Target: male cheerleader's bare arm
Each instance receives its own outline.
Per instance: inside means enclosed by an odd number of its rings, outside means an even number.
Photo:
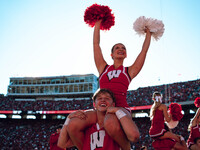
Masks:
[[[143,44],[141,52],[140,52],[135,61],[132,65],[128,67],[128,71],[131,78],[132,79],[137,76],[138,72],[139,73],[143,66],[145,61],[148,50],[150,45],[151,39],[151,34],[152,34],[148,28],[146,28],[145,33],[146,31],[146,36]]]
[[[97,69],[100,75],[102,73],[107,63],[106,62],[104,59],[101,49],[100,44],[100,30],[101,20],[100,20],[95,23],[95,24],[93,36],[93,49],[95,64]]]
[[[96,123],[97,121],[96,111],[94,110],[86,110],[88,111],[84,111],[84,113],[86,117],[83,119],[80,118],[82,117],[75,117],[70,119],[67,126],[67,132],[71,140],[76,147],[80,150],[81,150],[83,146],[84,136],[84,130],[92,124]],[[75,113],[77,113],[76,111]]]
[[[64,149],[66,148],[70,148],[70,147],[74,146],[74,145],[69,136],[67,132],[67,125],[69,121],[69,118],[67,118],[61,130],[58,140],[57,146]]]
[[[128,112],[125,113],[123,109],[124,108],[118,107],[109,107],[107,111],[107,114],[112,113],[110,114],[115,114],[121,125],[125,134],[127,137],[129,141],[133,142],[137,142],[139,138],[140,135],[138,127],[136,125],[132,119],[131,115],[126,113],[130,113],[126,110],[124,110]]]
[[[78,118],[82,120],[87,120],[85,119],[89,116],[84,112],[85,111],[80,110],[76,111],[72,113],[69,114],[64,124],[60,133],[59,139],[58,142],[58,146],[62,148],[68,148],[74,146],[75,146],[70,138],[68,133],[67,130],[68,127],[67,127],[70,121],[70,119],[74,118]]]
[[[70,113],[66,119],[64,124],[61,130],[59,137],[57,146],[59,146],[59,147],[64,149],[67,148],[74,146],[75,146],[71,140],[67,132],[67,126],[69,123],[70,119],[75,118],[86,119],[87,116],[85,115],[84,111],[80,110],[77,111],[72,113]]]

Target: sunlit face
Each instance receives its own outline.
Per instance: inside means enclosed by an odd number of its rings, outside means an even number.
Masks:
[[[126,47],[122,44],[118,43],[120,44],[116,44],[113,48],[112,53],[111,55],[113,59],[116,58],[124,58],[122,59],[126,58],[127,54],[126,53]]]
[[[106,111],[108,107],[113,106],[114,106],[113,100],[109,93],[103,93],[99,94],[96,98],[95,102],[95,106],[94,106],[97,110],[102,111]]]

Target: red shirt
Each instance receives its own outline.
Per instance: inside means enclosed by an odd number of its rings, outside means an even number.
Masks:
[[[59,148],[57,145],[59,134],[57,132],[53,133],[50,137],[50,150],[64,150],[66,149]]]
[[[99,128],[99,126],[97,123],[90,126],[90,127],[85,130],[85,135],[84,139],[83,148],[82,150],[120,150],[120,148],[118,144],[105,132],[104,128]]]
[[[200,137],[200,126],[197,124],[196,126],[192,127],[191,128],[190,134],[188,140],[187,139],[187,144],[188,148],[192,145],[194,144],[194,139],[198,137]]]
[[[131,81],[131,79],[128,73],[128,67],[121,66],[115,69],[113,65],[106,65],[106,66],[102,74],[100,75],[99,80],[100,87],[101,89],[104,88],[111,90],[113,92],[116,99],[116,106],[119,107],[129,107],[126,100],[127,92],[129,85]]]
[[[157,139],[152,142],[152,146],[153,146],[155,150],[171,150],[174,146],[176,143],[176,141],[172,139],[165,139],[159,140],[161,139]]]
[[[150,137],[152,138],[156,138],[160,136],[165,135],[163,134],[167,131],[164,129],[164,115],[162,110],[156,109],[155,112],[154,116],[152,120],[151,127],[149,131]]]

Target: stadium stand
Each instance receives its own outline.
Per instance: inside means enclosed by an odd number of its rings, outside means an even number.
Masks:
[[[7,119],[0,118],[0,129],[1,133],[0,138],[0,146],[2,150],[22,150],[30,149],[37,150],[49,150],[49,138],[51,134],[55,131],[54,126],[64,123],[64,119],[17,119],[5,118]],[[183,108],[185,113],[179,124],[173,131],[174,133],[182,135],[187,141],[189,134],[187,130],[190,120],[194,114],[190,114],[187,110],[191,110],[195,111],[196,109],[193,102],[196,97],[200,97],[200,79],[192,81],[175,83],[166,85],[147,87],[141,88],[134,90],[128,91],[127,96],[127,101],[131,107],[149,105],[153,103],[151,99],[151,94],[155,91],[160,91],[163,95],[166,104],[172,102],[185,103]],[[92,108],[92,100],[84,99],[80,100],[75,98],[71,101],[59,100],[56,101],[52,100],[36,100],[24,101],[16,100],[12,97],[2,96],[1,94],[0,101],[0,111],[10,111],[17,110],[22,111],[22,114],[26,114],[28,110],[29,111],[65,110],[74,110],[81,109],[83,110]],[[142,145],[146,145],[149,150],[153,149],[151,145],[152,141],[149,136],[150,120],[148,117],[144,117],[140,118],[133,118],[139,128],[141,134],[139,142],[134,144],[132,142],[132,149],[139,149]],[[68,150],[71,150],[77,149],[73,147]]]
[[[195,98],[200,96],[200,80],[193,80],[195,81],[182,82],[165,85],[148,87],[140,88],[136,90],[132,90],[128,91],[127,96],[128,105],[132,107],[135,106],[152,105],[153,101],[151,100],[151,96],[154,91],[160,91],[163,95],[165,102],[166,103],[177,102],[194,101]],[[0,98],[1,102],[0,106],[0,110],[17,110],[26,111],[30,110],[34,111],[61,110],[69,110],[86,109],[90,109],[93,107],[92,104],[92,100],[84,99],[86,100],[78,100],[74,99],[70,101],[59,100],[61,101],[47,100],[25,101],[16,101],[12,98],[6,97],[2,97],[4,98]],[[167,88],[167,92],[166,94],[166,90]]]
[[[63,120],[59,120],[35,119],[37,120],[30,119],[32,120],[24,119],[0,119],[0,129],[1,133],[0,138],[0,142],[1,150],[27,150],[31,149],[36,150],[48,150],[49,148],[49,139],[51,134],[55,131],[54,127],[59,124],[63,124]],[[151,145],[152,141],[152,140],[149,136],[148,132],[150,127],[150,121],[148,117],[144,117],[146,118],[135,118],[133,119],[136,123],[139,128],[141,136],[139,142],[135,144],[132,143],[132,149],[134,149],[138,150],[142,145],[146,145],[147,146],[149,150],[153,149]],[[174,129],[173,130],[174,133],[181,135],[186,139],[188,139],[189,134],[187,130],[190,121],[191,115],[187,115],[180,121],[178,126]],[[73,147],[68,150],[73,150],[77,148]]]

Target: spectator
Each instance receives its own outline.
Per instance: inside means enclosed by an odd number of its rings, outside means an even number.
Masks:
[[[57,146],[58,140],[60,134],[61,128],[62,130],[62,125],[58,125],[56,128],[56,132],[51,135],[50,138],[50,150],[65,150]]]

